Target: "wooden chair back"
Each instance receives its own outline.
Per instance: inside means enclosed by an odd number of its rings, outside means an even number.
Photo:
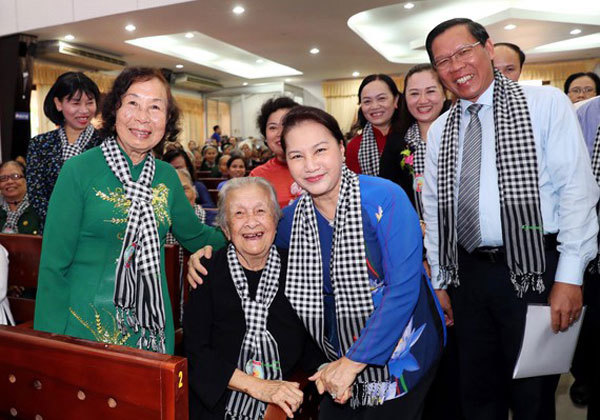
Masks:
[[[208,189],[216,189],[219,184],[220,183],[227,180],[227,178],[198,178],[197,181],[201,181],[207,188]]]
[[[8,287],[15,286],[25,289],[26,293],[18,297],[9,296],[9,304],[16,323],[18,324],[33,320],[35,308],[35,292],[37,289],[37,282],[42,242],[42,237],[37,235],[15,234],[0,234],[0,244],[6,248],[9,254]]]
[[[180,357],[160,354],[36,331],[4,326],[0,327],[0,418],[47,419],[129,420],[134,419],[188,420],[188,395],[187,360]]]

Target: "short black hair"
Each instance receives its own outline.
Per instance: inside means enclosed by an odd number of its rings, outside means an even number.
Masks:
[[[181,149],[175,149],[167,152],[163,155],[162,160],[170,164],[174,160],[178,157],[182,157],[184,159],[186,168],[190,174],[193,184],[195,181],[195,174],[194,167],[189,157],[185,151]]]
[[[400,98],[401,95],[398,88],[396,84],[391,77],[385,74],[372,74],[365,77],[362,81],[359,87],[358,94],[359,104],[360,106],[361,100],[361,93],[365,86],[374,81],[379,80],[385,83],[388,87],[392,94],[394,98]],[[361,128],[364,128],[368,121],[364,115],[361,108],[359,106],[358,112],[358,122]],[[398,116],[398,108],[396,108],[393,113],[391,118],[392,124],[395,122]]]
[[[246,163],[243,157],[239,154],[232,154],[228,160],[226,164],[227,168],[229,169],[234,161],[237,160],[242,160],[243,164],[244,162],[244,167],[246,167]]]
[[[48,92],[45,98],[43,107],[45,115],[56,125],[63,125],[64,121],[64,116],[62,112],[57,109],[53,99],[56,98],[61,101],[66,97],[69,101],[75,96],[85,93],[89,97],[93,97],[99,109],[100,93],[98,87],[94,81],[81,72],[66,72],[59,76]]]
[[[587,76],[593,80],[595,84],[596,90],[596,96],[600,94],[600,77],[596,73],[592,72],[579,72],[570,75],[565,81],[564,90],[565,94],[568,94],[571,85],[573,81],[581,77]]]
[[[297,125],[307,121],[315,122],[327,128],[336,140],[338,144],[344,144],[344,137],[338,123],[334,117],[322,110],[314,107],[304,106],[298,106],[287,113],[282,122],[283,128],[281,136],[281,146],[285,153],[286,149],[286,144],[285,137],[291,128]]]
[[[213,125],[213,131],[216,131],[219,127],[219,125],[215,125],[214,127]]]
[[[262,106],[259,114],[257,118],[257,126],[259,129],[262,136],[266,138],[266,127],[269,116],[273,113],[281,109],[291,109],[300,105],[292,99],[283,95],[282,97],[272,98],[266,101]]]
[[[426,39],[426,47],[429,58],[432,65],[435,65],[432,49],[432,43],[437,37],[447,30],[455,26],[462,25],[466,26],[473,37],[483,46],[489,38],[489,35],[486,30],[482,25],[467,18],[455,18],[443,22],[439,24],[431,31],[429,33]]]
[[[525,53],[520,49],[520,47],[515,44],[507,42],[502,42],[498,43],[495,43],[493,47],[504,46],[512,50],[518,54],[521,68],[523,67],[526,57]]]

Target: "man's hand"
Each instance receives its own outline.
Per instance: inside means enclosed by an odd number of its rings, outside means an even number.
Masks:
[[[207,275],[208,273],[205,267],[200,263],[200,259],[204,257],[208,259],[212,258],[212,246],[208,245],[200,249],[190,256],[188,263],[188,267],[187,280],[191,287],[194,289],[199,285],[203,284],[203,281],[199,274]]]
[[[565,283],[555,282],[552,288],[549,298],[549,303],[551,307],[551,325],[554,332],[565,331],[572,323],[578,319],[581,314],[583,299],[581,286]]]
[[[436,295],[444,314],[445,320],[445,326],[453,326],[454,324],[453,312],[450,299],[448,294],[446,290],[440,289],[435,289]]]

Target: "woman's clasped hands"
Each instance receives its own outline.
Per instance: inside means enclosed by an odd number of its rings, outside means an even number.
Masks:
[[[352,386],[356,377],[367,365],[359,362],[355,362],[345,357],[343,357],[335,361],[322,366],[316,373],[308,379],[314,381],[318,391],[321,394],[328,391],[334,401],[340,404],[345,404],[352,395]]]

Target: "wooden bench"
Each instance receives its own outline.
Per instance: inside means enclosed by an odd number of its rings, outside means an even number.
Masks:
[[[188,419],[188,397],[187,360],[180,357],[153,353],[141,350],[111,345],[36,331],[4,326],[0,327],[0,417],[26,419],[87,419],[116,420],[146,419],[183,420]]]
[[[215,189],[208,189],[208,191],[214,203],[218,203],[218,198],[219,190]]]
[[[227,180],[229,178],[199,178],[195,181],[199,181],[203,183],[209,190],[212,189],[216,189],[219,184],[220,183]]]

